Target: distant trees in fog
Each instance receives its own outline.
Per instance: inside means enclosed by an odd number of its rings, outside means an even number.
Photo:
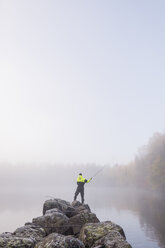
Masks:
[[[113,186],[146,188],[161,191],[165,189],[165,134],[156,133],[150,140],[148,144],[140,149],[133,162],[126,165],[122,165],[106,166],[91,182],[88,186],[89,187],[93,186],[96,187],[104,186],[109,187]],[[13,187],[20,187],[25,188],[30,187],[35,188],[56,187],[60,187],[69,186],[76,187],[76,181],[77,175],[81,172],[85,178],[89,179],[98,171],[103,167],[101,165],[91,164],[81,164],[61,165],[51,164],[37,165],[17,165],[13,166],[10,164],[6,164],[0,163],[0,188]]]
[[[161,190],[161,191],[165,189],[165,134],[155,133],[151,139],[150,139],[148,144],[140,149],[133,162],[129,164],[125,165],[117,165],[109,169],[109,183],[112,186],[134,186],[138,187],[151,189],[156,190]]]

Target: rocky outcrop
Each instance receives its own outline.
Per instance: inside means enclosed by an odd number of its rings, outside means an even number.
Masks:
[[[131,248],[130,244],[127,243],[123,229],[118,225],[117,225],[110,221],[106,221],[106,222],[95,223],[85,224],[81,230],[79,235],[79,239],[85,244],[85,247],[90,248],[97,248],[101,247],[112,248]]]
[[[41,241],[46,235],[46,233],[43,228],[39,227],[37,227],[29,223],[24,226],[17,229],[12,233],[4,233],[0,235],[0,247],[8,248],[16,248],[14,247],[21,248],[33,248],[37,242]]]
[[[34,225],[30,224],[32,223],[27,224],[29,223],[25,224],[25,226],[18,228],[13,232],[13,235],[21,238],[29,238],[31,239],[36,243],[42,240],[46,235],[46,234],[45,230],[41,227],[37,227]]]
[[[0,247],[3,248],[33,248],[35,245],[35,241],[33,239],[29,238],[18,237],[14,235],[13,235],[10,233],[5,233],[0,235]]]
[[[54,208],[59,210],[63,213],[68,217],[71,217],[72,213],[72,211],[73,213],[75,209],[72,207],[70,203],[64,200],[58,199],[52,199],[45,201],[45,202],[43,206],[43,215],[45,215],[46,211],[51,209],[55,209]]]
[[[45,248],[43,247],[52,248],[94,248],[131,248],[131,246],[127,243],[123,229],[119,226],[110,221],[100,222],[96,215],[97,214],[92,213],[88,205],[75,201],[71,205],[69,202],[59,199],[46,200],[43,206],[43,216],[36,217],[32,221],[32,223],[26,223],[25,226],[18,228],[12,233],[4,233],[0,235],[0,247],[5,248]]]
[[[35,248],[46,248],[44,247],[55,248],[59,247],[62,248],[85,248],[84,244],[78,239],[71,236],[66,236],[56,233],[52,233],[36,245]]]
[[[78,234],[80,231],[82,227],[85,223],[95,223],[99,222],[99,221],[95,214],[93,213],[91,213],[86,210],[82,211],[69,219],[69,223],[68,223],[73,232],[74,235]]]
[[[64,234],[69,228],[68,221],[69,223],[69,218],[63,213],[57,209],[55,209],[57,208],[46,211],[45,215],[35,218],[32,221],[33,224],[40,227],[43,227],[47,235],[51,233],[56,232],[62,234]]]

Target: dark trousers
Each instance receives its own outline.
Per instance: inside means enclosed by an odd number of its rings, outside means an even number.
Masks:
[[[74,198],[75,201],[77,197],[80,192],[81,198],[82,203],[84,203],[84,187],[77,187]]]

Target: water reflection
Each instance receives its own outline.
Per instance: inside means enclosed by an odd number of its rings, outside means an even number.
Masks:
[[[165,247],[165,217],[164,213],[165,205],[165,199],[159,195],[137,190],[123,189],[114,189],[86,187],[85,192],[85,199],[95,213],[95,211],[101,216],[101,220],[111,220],[112,215],[115,222],[119,224],[119,222],[123,223],[123,227],[127,229],[130,237],[133,241],[134,247],[145,247],[138,243],[138,239],[143,239],[142,234],[146,236],[149,243],[144,245],[146,246],[151,247]],[[13,231],[18,227],[22,225],[26,222],[31,221],[33,217],[36,217],[42,214],[42,206],[44,201],[49,198],[46,196],[52,196],[58,198],[62,198],[72,202],[75,189],[74,187],[68,188],[62,188],[58,187],[54,188],[34,188],[36,189],[24,188],[23,190],[17,189],[12,189],[0,190],[1,203],[0,206],[0,232],[9,231]],[[138,228],[137,222],[141,223]],[[152,242],[153,246],[150,245]]]
[[[158,246],[164,248],[165,246],[165,217],[164,213],[165,207],[165,198],[158,194],[154,193],[150,193],[146,191],[135,190],[125,189],[116,189],[106,190],[107,189],[102,190],[98,189],[97,192],[97,197],[92,199],[95,201],[95,205],[101,207],[102,204],[104,204],[104,208],[114,208],[119,211],[131,211],[134,215],[138,216],[139,221],[141,228],[145,233],[145,234],[153,243],[156,239],[158,242]],[[104,202],[101,200],[104,199]],[[91,196],[92,198],[92,193]]]

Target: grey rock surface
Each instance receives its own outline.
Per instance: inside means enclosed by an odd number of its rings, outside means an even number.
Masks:
[[[74,235],[79,233],[82,227],[85,223],[98,223],[99,221],[99,220],[95,214],[93,213],[91,213],[86,210],[84,210],[70,218],[68,223],[71,228],[72,228],[73,232]]]
[[[34,248],[35,244],[35,241],[33,239],[29,238],[18,237],[14,235],[10,234],[1,234],[0,237],[0,247],[3,248]]]
[[[126,241],[124,237],[117,231],[114,230],[110,232],[101,238],[102,239],[97,240],[91,248],[95,248],[101,246],[99,247],[114,248],[131,248],[130,244]]]
[[[127,243],[123,229],[118,225],[110,221],[105,221],[105,222],[85,224],[82,228],[79,235],[79,239],[85,244],[85,247],[90,248],[102,247],[111,248],[131,248],[130,244]]]
[[[54,211],[46,211],[45,215],[35,218],[32,221],[33,224],[39,227],[42,227],[45,231],[47,235],[53,232],[61,233],[62,234],[66,232],[69,228],[68,224],[69,220],[69,219],[65,214],[58,210],[57,211],[52,210]]]
[[[16,237],[29,238],[31,239],[36,243],[42,240],[46,235],[46,233],[44,229],[40,227],[36,227],[36,226],[32,224],[28,224],[22,227],[17,228],[13,233],[13,235],[18,236]]]
[[[45,215],[46,211],[51,209],[55,208],[61,211],[66,215],[69,217],[72,212],[73,210],[74,212],[74,209],[69,202],[65,201],[66,200],[56,199],[51,199],[46,201],[45,200],[43,207],[43,215]]]
[[[35,248],[85,248],[84,244],[78,239],[71,236],[65,236],[57,233],[53,233],[49,235],[40,242],[37,244],[36,244]]]

